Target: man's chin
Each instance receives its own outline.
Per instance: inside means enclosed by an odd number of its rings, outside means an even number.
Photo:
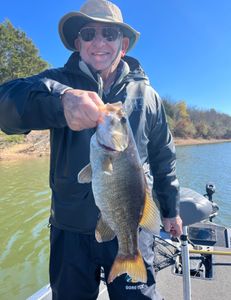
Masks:
[[[102,64],[96,64],[98,65],[93,65],[92,68],[95,72],[99,72],[99,73],[103,71],[105,71],[110,68],[110,66]]]

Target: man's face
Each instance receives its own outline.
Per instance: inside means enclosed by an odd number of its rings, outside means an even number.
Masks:
[[[125,54],[129,44],[129,39],[123,36],[118,27],[113,25],[94,22],[92,22],[81,28],[80,33],[78,37],[75,42],[77,50],[79,50],[81,58],[95,70],[98,71],[106,71],[111,69],[112,64],[117,66],[121,56]]]

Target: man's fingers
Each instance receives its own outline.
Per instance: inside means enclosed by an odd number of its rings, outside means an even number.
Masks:
[[[182,233],[182,221],[180,217],[178,216],[174,217],[176,218],[164,218],[163,217],[162,222],[164,226],[165,231],[169,232],[174,236],[180,236]]]
[[[168,219],[167,219],[163,220],[163,222],[164,228],[166,232],[170,232],[171,226],[171,225]]]
[[[180,226],[178,225],[174,225],[176,226],[172,226],[171,230],[170,228],[170,232],[173,236],[177,237],[181,235],[182,235],[182,231]]]
[[[104,104],[100,97],[99,97],[97,93],[89,91],[87,91],[87,92],[81,95],[80,104],[81,105],[80,109],[83,113],[83,120],[91,122],[90,127],[94,127],[92,123],[96,126],[100,118],[101,114],[101,108],[104,107]]]
[[[91,108],[93,107],[88,108],[90,109],[84,110],[80,113],[82,113],[82,118],[81,116],[82,122],[82,126],[85,128],[92,128],[97,126],[97,122],[99,117],[98,114],[98,112],[93,109]]]
[[[94,102],[90,102],[88,106],[87,104],[84,110],[84,113],[85,117],[89,119],[91,121],[97,123],[99,119],[101,113],[99,108]]]
[[[62,97],[64,108],[64,112],[67,122],[68,126],[73,130],[79,131],[84,129],[96,127],[99,122],[101,118],[101,108],[104,107],[104,103],[100,98],[95,92],[79,90],[71,89],[73,90],[67,90]]]
[[[97,107],[104,106],[104,103],[97,93],[95,92],[88,91],[88,94],[91,99],[95,104]]]

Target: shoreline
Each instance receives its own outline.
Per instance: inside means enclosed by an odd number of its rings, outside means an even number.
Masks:
[[[49,157],[50,152],[49,141],[49,137],[44,135],[44,133],[41,137],[41,132],[36,135],[30,135],[26,138],[24,142],[18,144],[8,145],[4,147],[0,148],[0,162],[7,161],[15,161],[23,159],[30,159],[44,157]],[[208,144],[213,144],[231,142],[231,139],[212,139],[208,140],[204,139],[184,139],[174,138],[175,145],[178,147],[179,146],[203,145]]]
[[[199,139],[201,138],[195,139],[190,139],[192,138],[186,139],[174,138],[175,145],[178,146],[185,146],[209,144],[226,143],[231,142],[231,139]]]

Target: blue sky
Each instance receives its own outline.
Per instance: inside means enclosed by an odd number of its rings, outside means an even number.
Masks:
[[[125,22],[141,32],[141,36],[135,48],[129,54],[139,59],[153,86],[161,96],[170,98],[175,101],[185,100],[188,105],[203,109],[214,108],[218,111],[231,115],[231,20],[230,16],[231,8],[231,0],[144,0],[140,1],[130,0],[113,0],[120,7],[123,13]],[[70,54],[61,43],[57,28],[59,20],[65,13],[78,10],[83,2],[78,0],[42,0],[38,1],[24,0],[2,1],[0,11],[0,22],[7,18],[12,22],[14,26],[23,30],[33,41],[40,52],[40,56],[47,61],[54,67],[63,66]]]

